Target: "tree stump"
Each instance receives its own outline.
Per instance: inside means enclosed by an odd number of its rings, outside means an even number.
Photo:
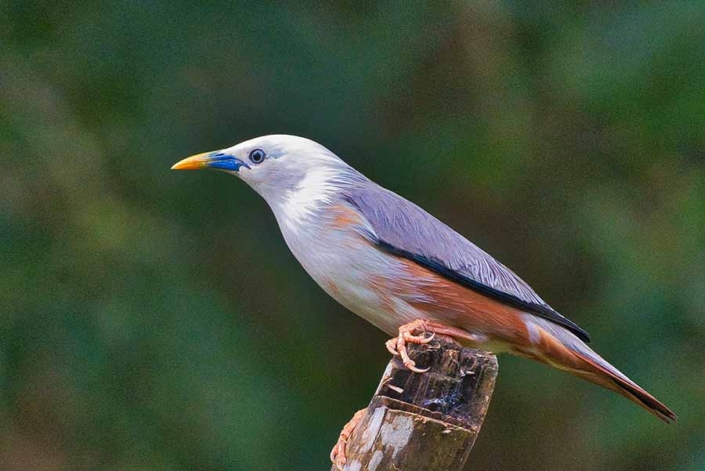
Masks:
[[[438,337],[427,345],[408,345],[410,356],[420,368],[431,368],[425,373],[419,374],[408,371],[397,357],[390,361],[375,394],[364,414],[347,443],[345,471],[379,471],[392,470],[415,471],[461,471],[476,440],[488,409],[498,370],[497,358],[490,353],[462,347],[448,339]],[[332,471],[338,471],[334,464]]]

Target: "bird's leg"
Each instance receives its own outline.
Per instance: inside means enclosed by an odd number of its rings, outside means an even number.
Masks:
[[[408,343],[423,344],[427,344],[433,339],[436,334],[450,337],[455,340],[460,339],[468,340],[472,342],[476,341],[476,336],[465,330],[449,326],[436,322],[419,319],[399,327],[399,332],[398,336],[387,341],[385,345],[388,350],[394,355],[400,357],[405,367],[414,372],[423,373],[429,370],[417,368],[415,362],[409,357],[406,346]],[[429,337],[424,336],[426,332],[432,333]]]
[[[347,460],[345,452],[346,445],[349,438],[366,411],[366,409],[361,409],[355,413],[353,417],[344,427],[339,436],[338,440],[331,453],[330,456],[331,461],[335,464],[336,468],[342,471]]]

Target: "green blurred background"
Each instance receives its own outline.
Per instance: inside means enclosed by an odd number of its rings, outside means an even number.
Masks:
[[[5,0],[0,5],[0,470],[329,470],[328,454],[343,424],[370,398],[389,356],[383,345],[386,336],[327,298],[291,256],[265,203],[241,182],[224,174],[170,172],[169,167],[184,156],[228,146],[261,134],[290,133],[320,141],[377,182],[417,202],[513,268],[555,307],[592,333],[595,349],[676,411],[681,421],[669,427],[618,396],[551,369],[519,359],[500,357],[500,377],[487,420],[467,470],[705,470],[705,6],[703,2],[575,2],[571,7],[551,2],[316,2],[290,3],[119,1],[74,2]]]

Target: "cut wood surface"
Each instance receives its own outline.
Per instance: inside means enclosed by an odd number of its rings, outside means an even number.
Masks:
[[[425,374],[414,373],[405,368],[397,357],[391,360],[363,417],[349,439],[346,449],[347,461],[344,471],[379,471],[392,470],[415,471],[458,471],[463,469],[487,413],[498,370],[497,360],[491,353],[461,347],[448,339],[438,338],[425,345],[409,345],[409,353],[420,368],[431,368]]]

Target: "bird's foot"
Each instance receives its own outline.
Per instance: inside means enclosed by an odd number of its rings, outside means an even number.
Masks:
[[[361,409],[355,413],[353,417],[344,427],[340,434],[337,442],[330,454],[330,459],[335,465],[337,469],[342,471],[344,466],[347,461],[346,454],[346,448],[347,442],[357,425],[362,418],[366,410],[367,409]]]
[[[450,337],[454,339],[463,339],[471,341],[475,337],[465,330],[449,326],[436,322],[419,319],[399,327],[399,335],[387,341],[385,345],[388,350],[392,355],[400,357],[405,367],[414,372],[421,373],[428,371],[428,368],[424,369],[417,368],[415,362],[409,357],[407,349],[407,344],[411,343],[420,344],[426,344],[433,340],[436,334]],[[425,335],[430,332],[430,336]]]
[[[398,336],[387,341],[385,345],[389,352],[396,356],[400,357],[405,367],[414,372],[421,373],[428,371],[428,369],[421,369],[416,367],[416,363],[409,357],[407,349],[407,344],[411,343],[418,344],[426,344],[433,340],[435,333],[430,327],[429,322],[425,320],[420,319],[401,326],[398,331]],[[431,335],[427,337],[425,333],[430,331]]]

